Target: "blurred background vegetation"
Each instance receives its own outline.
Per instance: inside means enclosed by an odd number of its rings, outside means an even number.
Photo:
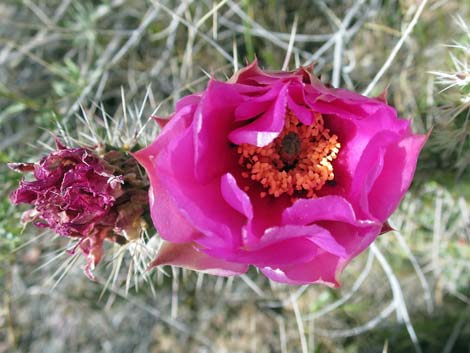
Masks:
[[[114,0],[100,1],[44,0],[3,0],[0,4],[0,290],[0,352],[285,352],[470,352],[470,7],[467,0],[351,0],[345,1],[323,0],[196,0]],[[111,285],[103,289],[114,264],[110,256],[100,266],[97,283],[90,282],[80,271],[80,265],[63,255],[64,241],[29,226],[24,229],[20,221],[21,208],[14,209],[7,198],[21,177],[6,168],[6,161],[36,161],[52,144],[52,134],[64,130],[80,138],[84,115],[100,126],[104,115],[119,122],[126,115],[145,121],[158,107],[158,115],[170,113],[177,98],[203,88],[211,73],[222,80],[256,56],[264,68],[277,69],[315,63],[315,72],[325,82],[377,96],[387,87],[389,103],[395,106],[401,116],[413,119],[414,131],[422,133],[433,130],[419,163],[416,179],[391,223],[397,231],[381,236],[373,248],[354,260],[342,276],[343,285],[339,290],[316,286],[290,287],[271,283],[254,271],[239,278],[218,278],[172,269],[152,273],[149,283],[138,280],[126,284],[127,269],[117,273]],[[147,138],[152,138],[154,127],[149,127]],[[383,76],[373,79],[383,67]]]

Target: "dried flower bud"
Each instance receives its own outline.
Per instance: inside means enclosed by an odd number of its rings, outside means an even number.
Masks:
[[[67,148],[57,141],[57,149],[36,163],[10,163],[9,168],[21,172],[33,172],[34,181],[22,180],[18,188],[9,195],[14,204],[24,203],[31,204],[34,208],[25,212],[22,217],[23,222],[31,222],[38,227],[51,229],[60,235],[79,239],[77,245],[69,252],[73,253],[79,247],[88,260],[84,270],[87,276],[93,278],[92,271],[103,255],[103,243],[105,239],[124,244],[129,237],[135,237],[139,230],[136,224],[140,226],[142,217],[147,209],[147,184],[145,178],[139,174],[137,163],[127,154],[116,151],[108,152],[102,159],[88,148]]]

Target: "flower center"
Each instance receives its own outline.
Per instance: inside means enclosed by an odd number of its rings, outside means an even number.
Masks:
[[[259,147],[248,144],[242,144],[237,147],[237,152],[239,156],[238,164],[243,168],[242,177],[258,183],[265,190],[260,193],[261,198],[268,196],[278,197],[284,194],[295,197],[311,198],[316,196],[315,192],[321,189],[326,182],[334,179],[332,161],[336,158],[341,146],[336,135],[330,133],[329,129],[325,128],[322,115],[314,112],[314,122],[309,126],[302,124],[292,112],[288,111],[285,118],[285,125],[279,136],[268,145],[263,147]],[[244,190],[249,191],[250,186],[246,186]]]

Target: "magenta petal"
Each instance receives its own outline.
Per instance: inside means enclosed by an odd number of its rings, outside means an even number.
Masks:
[[[383,105],[375,114],[359,119],[353,119],[342,116],[331,115],[325,117],[325,121],[331,130],[337,134],[342,145],[338,159],[335,161],[334,168],[338,165],[345,168],[348,174],[347,179],[350,180],[355,174],[360,160],[366,148],[374,137],[381,133],[385,135],[390,134],[397,137],[408,134],[410,121],[406,120],[398,119],[395,111],[391,107]],[[371,163],[372,168],[374,163]]]
[[[396,208],[411,184],[415,170],[419,153],[427,140],[427,136],[423,135],[413,135],[405,138],[389,146],[386,151],[383,158],[383,167],[381,173],[376,179],[373,186],[368,194],[368,199],[370,211],[380,221],[385,222]]]
[[[275,227],[283,226],[282,218],[282,214],[285,208],[289,207],[292,203],[290,199],[286,197],[275,199],[255,197],[251,196],[250,200],[253,206],[254,215],[251,224],[255,239],[255,244],[257,244],[260,238],[265,234],[267,230]],[[246,244],[250,246],[254,244],[250,242]]]
[[[250,99],[240,104],[236,107],[235,114],[235,121],[242,121],[250,119],[255,117],[265,112],[268,108],[279,95],[281,91],[285,85],[283,82],[279,82],[272,86],[264,93],[260,95]]]
[[[287,104],[287,96],[288,86],[284,85],[280,91],[278,96],[269,109],[258,118],[254,122],[234,130],[229,133],[228,137],[230,141],[237,145],[246,143],[260,147],[266,146],[274,140],[280,133],[284,125],[284,120]]]
[[[235,113],[235,117],[236,121],[242,121],[251,119],[265,112],[269,107],[271,103],[270,101],[261,101],[263,102],[255,101],[248,101],[241,104],[236,108]]]
[[[170,120],[169,118],[164,118],[157,116],[153,116],[152,118],[156,121],[160,128],[164,128],[166,125]]]
[[[276,267],[265,267],[261,269],[262,273],[274,281],[294,285],[321,283],[334,287],[339,287],[339,282],[337,278],[343,266],[340,258],[330,254],[326,253],[324,254],[320,254],[307,263]]]
[[[194,94],[181,98],[176,104],[176,108],[177,112],[169,116],[164,117],[156,115],[152,117],[162,129],[168,124],[170,120],[179,120],[189,112],[192,112],[201,99],[201,94]]]
[[[239,230],[246,222],[246,218],[231,207],[223,198],[220,188],[220,178],[215,178],[207,183],[201,183],[195,178],[193,125],[190,125],[165,145],[159,154],[148,162],[151,168],[144,164],[150,175],[150,180],[158,180],[159,189],[170,194],[178,213],[192,225],[198,232],[205,235],[196,241],[203,246],[210,242],[213,246],[225,246],[232,247],[241,243],[241,235]],[[166,213],[157,206],[152,209],[152,215],[155,222],[159,214]],[[175,236],[170,228],[166,235],[159,229],[165,240]],[[160,190],[156,188],[153,191],[156,197]],[[180,156],[185,156],[182,162]],[[158,169],[158,174],[154,172]]]
[[[234,163],[231,153],[230,141],[227,136],[233,127],[234,113],[235,107],[243,102],[244,98],[240,95],[236,89],[237,85],[232,85],[211,80],[203,97],[194,114],[193,130],[194,146],[194,174],[198,182],[205,183],[216,177],[220,177]]]
[[[173,133],[181,131],[185,129],[187,124],[187,116],[180,115],[170,121],[161,134],[159,139],[146,148],[134,153],[134,156],[145,169],[150,180],[149,200],[151,213],[154,224],[164,239],[169,238],[175,242],[187,242],[192,240],[197,236],[193,226],[189,224],[181,214],[181,212],[175,204],[173,199],[168,192],[168,189],[163,188],[160,181],[161,175],[154,172],[156,165],[156,160],[164,147],[172,140]]]
[[[229,205],[243,215],[249,219],[253,219],[253,208],[250,200],[248,195],[237,185],[237,182],[233,175],[227,172],[221,179],[221,189],[222,195]]]
[[[382,171],[384,164],[384,156],[387,146],[398,138],[398,135],[390,132],[383,132],[374,136],[364,150],[357,166],[351,183],[350,198],[355,205],[359,206],[356,210],[357,212],[362,211],[358,214],[362,217],[370,218],[368,199],[367,196],[375,181]]]
[[[246,84],[244,85],[259,86],[271,85],[279,82],[283,78],[287,79],[290,78],[295,78],[303,75],[303,72],[295,72],[277,71],[269,72],[261,70],[256,59],[252,63],[235,73],[231,78],[229,82]]]
[[[175,113],[163,129],[156,140],[150,145],[143,149],[133,153],[134,158],[146,169],[149,176],[153,176],[154,162],[155,160],[169,142],[176,136],[186,130],[193,120],[193,116],[196,106],[194,105],[187,105]]]
[[[317,221],[327,220],[351,223],[356,223],[357,221],[352,205],[343,197],[331,195],[312,199],[302,199],[298,200],[290,207],[284,210],[283,215],[283,223],[288,224],[307,225]]]
[[[314,119],[313,116],[312,111],[308,108],[305,107],[298,104],[289,96],[288,99],[288,106],[289,108],[292,112],[299,120],[301,122],[305,125],[310,125],[312,124]]]
[[[228,248],[209,248],[201,250],[207,254],[218,258],[222,258],[228,261],[255,265],[263,267],[266,266],[279,266],[294,263],[302,263],[310,260],[315,255],[319,247],[310,240],[300,236],[294,238],[282,240],[254,250],[232,250]]]
[[[242,237],[233,237],[233,246],[234,248],[242,246],[244,241],[245,242],[249,241],[255,238],[252,233],[252,226],[251,222],[253,218],[253,208],[249,196],[242,190],[241,190],[232,174],[228,173],[221,178],[221,192],[223,197],[227,203],[230,206],[242,215],[246,217],[245,225],[242,226]]]
[[[286,226],[269,229],[257,245],[243,250],[230,250],[218,248],[202,250],[210,255],[224,258],[230,261],[254,264],[258,266],[279,266],[285,264],[299,263],[309,261],[319,251],[325,251],[343,257],[347,256],[345,249],[326,229],[315,225],[307,226],[300,226],[286,225]]]
[[[164,242],[160,249],[156,259],[151,263],[150,267],[153,267],[163,265],[173,265],[214,275],[227,276],[239,275],[245,273],[248,269],[248,265],[228,262],[217,258],[211,257],[196,249],[193,244],[189,243],[181,244],[175,244],[168,242]]]
[[[271,243],[296,237],[304,237],[310,240],[322,250],[342,257],[347,256],[344,247],[339,243],[337,241],[328,230],[316,225],[303,226],[289,225],[285,225],[285,226],[269,229],[263,237],[260,246],[264,246]]]
[[[354,224],[334,221],[325,221],[320,224],[329,231],[336,241],[344,247],[346,255],[340,257],[348,261],[363,251],[373,241],[379,236],[382,225],[377,222],[371,225],[363,224],[359,226]]]
[[[175,105],[176,111],[179,111],[187,106],[193,106],[198,104],[201,100],[202,94],[198,93],[197,93],[186,96],[180,99]]]
[[[199,231],[209,236],[213,244],[224,244],[232,246],[233,242],[238,243],[238,229],[243,222],[245,218],[228,205],[223,198],[220,189],[220,180],[215,179],[209,183],[202,184],[198,182],[194,175],[193,143],[192,132],[189,128],[182,134],[175,138],[166,146],[167,152],[157,159],[155,165],[159,172],[159,181],[163,190],[171,191],[172,198],[178,211]],[[176,156],[187,156],[183,164]],[[156,214],[163,212],[154,207]],[[154,192],[158,194],[159,190],[155,188]],[[174,232],[170,232],[168,236],[173,236]]]
[[[375,114],[379,110],[386,106],[380,102],[347,90],[322,87],[316,85],[315,88],[311,87],[307,87],[308,91],[312,93],[309,102],[311,107],[316,111],[322,114],[332,114],[340,116],[344,118],[352,119],[365,118]]]
[[[159,182],[154,180],[152,188],[148,191],[150,195],[149,200],[151,211],[157,208],[162,208],[159,213],[152,212],[152,219],[155,226],[159,231],[162,238],[171,240],[172,242],[179,243],[188,242],[197,238],[198,234],[194,228],[182,215],[180,210],[176,206],[170,195],[160,186]]]
[[[252,79],[258,76],[264,76],[264,72],[259,68],[258,63],[256,58],[255,58],[252,63],[243,68],[239,70],[230,78],[229,82],[234,83],[241,83],[246,84],[251,86],[254,80],[256,83],[256,79]]]

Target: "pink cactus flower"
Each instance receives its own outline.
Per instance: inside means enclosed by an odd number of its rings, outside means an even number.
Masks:
[[[227,83],[211,79],[205,91],[182,98],[176,105],[176,110],[160,134],[151,145],[135,154],[136,159],[146,168],[150,181],[150,204],[152,219],[160,234],[166,241],[152,265],[170,264],[219,275],[243,274],[251,264],[272,280],[289,284],[324,283],[333,286],[339,286],[339,274],[351,260],[369,246],[387,225],[386,221],[397,207],[412,181],[419,153],[428,137],[411,133],[409,120],[399,119],[395,110],[381,99],[373,99],[342,89],[328,88],[310,74],[306,67],[293,72],[264,72],[255,62],[238,72]]]
[[[31,222],[38,227],[51,229],[59,235],[79,239],[72,253],[79,247],[87,259],[87,264],[84,269],[86,275],[90,278],[94,278],[92,271],[103,255],[103,243],[105,239],[112,241],[125,242],[134,223],[144,212],[147,196],[145,191],[130,189],[127,175],[122,172],[116,156],[116,151],[106,154],[103,159],[87,148],[67,148],[57,141],[58,150],[52,152],[37,163],[10,163],[9,168],[22,172],[32,172],[34,177],[32,181],[22,180],[18,188],[10,194],[10,198],[13,204],[25,203],[35,206],[23,214],[22,221]]]

